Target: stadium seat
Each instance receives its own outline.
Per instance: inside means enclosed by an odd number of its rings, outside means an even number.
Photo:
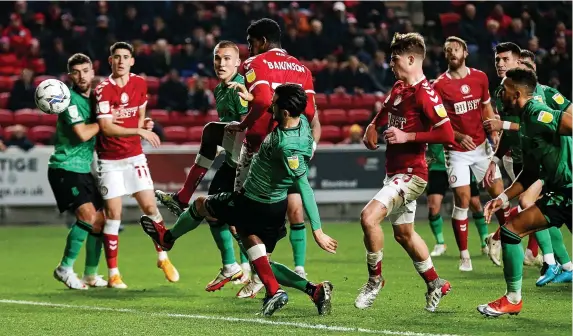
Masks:
[[[341,129],[337,126],[329,125],[324,125],[323,127],[322,125],[321,141],[323,141],[335,143],[340,142],[342,139]]]
[[[319,145],[334,145],[334,143],[329,141],[323,141],[322,138],[319,142]]]
[[[248,45],[244,44],[238,44],[239,51],[239,55],[242,60],[246,59],[250,56],[249,55]]]
[[[4,109],[7,108],[10,96],[11,95],[10,92],[2,92],[4,93],[0,93],[0,109]]]
[[[320,116],[321,124],[326,125],[343,125],[348,123],[348,120],[347,115],[345,110],[339,109],[326,109],[321,112]]]
[[[220,120],[217,111],[214,109],[210,109],[212,110],[209,110],[205,117],[204,122],[206,124],[210,122],[216,122]]]
[[[0,109],[0,126],[6,127],[10,126],[14,124],[14,114],[12,111],[4,109]]]
[[[58,119],[58,115],[52,114],[48,114],[41,112],[40,111],[41,124],[44,125],[52,126],[56,126],[57,121]]]
[[[202,127],[206,124],[205,120],[205,116],[199,111],[195,110],[189,110],[185,112],[185,125],[190,126],[202,126]]]
[[[182,126],[170,126],[164,128],[165,138],[166,142],[182,143],[187,141],[188,139],[188,133],[186,128]]]
[[[147,76],[146,79],[147,84],[149,93],[155,94],[159,91],[158,90],[160,83],[160,79],[156,77],[151,76]]]
[[[150,111],[149,116],[156,122],[164,126],[167,126],[171,124],[169,122],[170,120],[169,112],[167,110],[157,109],[153,109],[151,110]]]
[[[447,13],[439,14],[439,18],[442,29],[444,36],[457,36],[459,32],[459,23],[461,19],[461,15],[451,12],[453,13]]]
[[[37,112],[40,110],[25,109],[21,109],[14,112],[14,123],[23,125],[29,127],[37,126],[41,124],[41,114]]]
[[[209,78],[207,83],[207,88],[212,91],[213,91],[218,84],[219,84],[219,80],[216,78]]]
[[[315,96],[315,102],[317,106],[318,109],[321,110],[327,108],[329,104],[327,95],[322,93],[317,93]]]
[[[346,93],[335,93],[337,94],[333,94],[329,95],[329,106],[330,108],[343,109],[352,108],[352,96]]]
[[[41,125],[43,126],[37,126],[33,127],[28,131],[27,135],[30,140],[34,142],[46,143],[51,141],[56,131],[56,128],[52,126],[47,126]]]
[[[350,129],[352,125],[346,125],[341,128],[341,135],[342,139],[346,139],[350,134]]]
[[[43,81],[47,79],[58,79],[54,76],[49,76],[43,75],[34,78],[33,83],[34,87],[36,87]]]
[[[348,123],[353,124],[359,124],[364,125],[370,122],[370,121],[372,117],[372,113],[370,110],[364,109],[352,109],[348,111]]]
[[[201,126],[193,126],[195,127],[190,127],[188,131],[188,140],[191,142],[199,142],[200,144],[201,140],[203,131],[203,127]]]
[[[372,109],[377,99],[376,95],[372,94],[358,94],[353,96],[352,101],[352,108],[358,109],[361,108],[368,109]]]
[[[10,92],[12,89],[14,84],[15,78],[10,76],[4,76],[0,77],[0,92]]]
[[[152,109],[158,106],[157,105],[158,98],[156,94],[149,94],[148,97],[148,102],[147,107],[148,109]]]

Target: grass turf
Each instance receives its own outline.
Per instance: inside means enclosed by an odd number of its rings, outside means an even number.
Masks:
[[[70,291],[52,278],[52,271],[60,259],[67,230],[64,226],[20,227],[1,227],[0,244],[3,248],[0,300],[18,300],[72,305],[67,307],[41,306],[0,302],[0,335],[136,335],[162,333],[180,335],[222,335],[260,333],[267,335],[301,335],[360,334],[360,330],[309,329],[308,326],[323,325],[333,327],[363,328],[378,334],[415,335],[453,334],[462,335],[571,335],[571,284],[551,284],[542,288],[535,288],[538,268],[524,267],[524,308],[520,316],[485,319],[476,310],[476,305],[500,298],[505,289],[501,268],[496,267],[484,256],[479,255],[479,245],[475,228],[470,233],[470,250],[473,255],[474,272],[462,273],[457,270],[458,256],[456,244],[448,224],[444,228],[449,249],[445,255],[434,259],[439,275],[452,283],[453,290],[441,303],[438,312],[432,314],[423,310],[425,286],[406,254],[392,238],[390,226],[385,222],[384,230],[387,235],[383,268],[386,284],[372,308],[365,311],[356,310],[353,305],[357,291],[366,279],[365,255],[359,224],[325,224],[325,232],[339,240],[338,254],[331,255],[318,249],[309,233],[306,271],[312,281],[330,280],[334,285],[333,311],[331,316],[318,317],[312,302],[303,294],[287,287],[290,303],[267,321],[287,324],[267,325],[249,321],[228,321],[223,318],[257,319],[263,293],[256,299],[241,300],[234,297],[240,286],[229,284],[216,293],[206,293],[203,288],[216,274],[220,266],[220,258],[207,226],[203,225],[179,240],[169,256],[182,276],[177,284],[169,284],[157,268],[154,247],[138,226],[129,226],[120,236],[119,266],[128,290],[92,289],[85,291]],[[288,239],[283,239],[272,258],[292,267],[292,255]],[[434,242],[428,225],[424,223],[416,227],[431,249]],[[75,266],[76,272],[83,273],[83,250]],[[571,252],[571,234],[563,229],[567,249]],[[102,256],[99,273],[106,274],[105,262]],[[93,310],[94,306],[117,310]],[[74,306],[88,306],[93,308],[82,309]]]

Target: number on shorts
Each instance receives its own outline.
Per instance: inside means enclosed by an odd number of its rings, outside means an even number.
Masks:
[[[147,165],[142,165],[140,166],[135,166],[137,173],[139,179],[145,178],[148,179],[149,177],[149,175]]]

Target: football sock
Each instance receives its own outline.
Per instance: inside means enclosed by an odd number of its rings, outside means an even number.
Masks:
[[[293,250],[294,265],[303,267],[305,266],[306,252],[306,231],[304,223],[299,223],[297,224],[292,224],[290,227],[289,239]]]
[[[528,240],[527,249],[529,249],[534,257],[537,257],[539,248],[538,242],[535,235],[529,235]]]
[[[252,272],[249,260],[246,253],[246,250],[238,234],[234,234],[233,237],[236,241],[239,247],[240,255],[240,260],[241,266],[243,270],[247,269]],[[248,268],[244,268],[247,266],[248,264]]]
[[[432,216],[430,214],[429,218],[431,229],[434,236],[437,244],[444,244],[443,227],[443,220],[440,214],[436,214],[438,215]]]
[[[103,242],[101,237],[90,234],[87,236],[86,249],[86,254],[84,275],[97,275],[98,266],[102,251],[103,246]]]
[[[481,212],[476,212],[472,214],[473,219],[479,235],[480,237],[480,242],[481,248],[483,248],[487,245],[485,242],[485,238],[486,238],[488,234],[488,230],[487,226],[483,212],[479,211]]]
[[[161,261],[168,259],[168,257],[167,252],[162,249],[162,247],[155,242],[153,240],[154,247],[156,251],[158,254],[158,260]],[[151,215],[147,215],[151,220],[162,225],[164,225],[163,219],[162,215],[158,212],[155,214]]]
[[[264,244],[258,244],[246,250],[252,264],[262,282],[266,288],[267,296],[273,296],[280,288],[271,268],[266,252],[266,248]]]
[[[509,205],[508,205],[503,208],[495,212],[495,215],[498,221],[500,226],[503,226],[506,222],[506,214],[507,212],[508,217],[510,212]],[[500,240],[500,232],[498,229],[494,234],[493,239],[496,240]]]
[[[197,212],[195,202],[179,216],[175,224],[166,234],[165,239],[169,242],[173,241],[177,239],[188,232],[194,230],[203,221],[204,217],[200,216]]]
[[[414,266],[416,270],[424,280],[426,284],[430,284],[434,280],[438,279],[438,276],[432,262],[431,257],[428,257],[425,261],[417,262],[414,261]]]
[[[549,229],[544,230],[538,231],[534,233],[536,240],[541,251],[544,256],[549,254],[553,254],[553,250],[551,237],[549,231]]]
[[[311,287],[317,288],[314,286],[309,286],[309,281],[303,278],[293,271],[286,266],[282,264],[270,261],[272,271],[276,278],[279,284],[297,289],[310,295],[314,294],[306,291]]]
[[[452,216],[452,225],[459,250],[461,253],[463,258],[469,258],[468,245],[468,226],[469,220],[467,215],[468,211],[468,208],[460,208],[454,205]]]
[[[564,265],[571,262],[571,260],[566,248],[563,242],[562,232],[556,227],[552,227],[547,230],[549,233],[555,257],[560,264]],[[569,272],[572,269],[568,269]]]
[[[503,268],[507,289],[507,296],[510,302],[516,304],[521,300],[521,292],[523,268],[524,252],[521,246],[521,238],[516,234],[510,231],[504,226],[502,226],[500,232],[502,246]]]
[[[66,245],[64,251],[63,257],[61,261],[60,265],[65,268],[72,268],[82,246],[88,235],[88,232],[91,231],[91,225],[87,223],[77,220],[71,228],[68,234],[66,241]]]
[[[211,234],[216,243],[221,255],[222,265],[228,265],[236,263],[233,244],[233,238],[231,233],[227,224],[220,225],[216,222],[209,222]]]
[[[382,272],[382,268],[383,250],[381,250],[377,252],[369,252],[367,251],[366,255],[368,271],[370,279],[371,278],[380,277]]]
[[[191,168],[187,176],[183,187],[178,191],[177,196],[179,201],[183,203],[188,204],[199,183],[201,182],[205,174],[209,169],[212,165],[216,154],[216,145],[215,148],[215,152],[212,159],[208,159],[200,154],[198,154],[196,158],[195,163]]]
[[[118,234],[121,221],[117,220],[106,219],[106,222],[103,231],[103,239],[105,255],[109,274],[111,276],[119,274],[117,262],[117,258],[119,246],[119,238]]]

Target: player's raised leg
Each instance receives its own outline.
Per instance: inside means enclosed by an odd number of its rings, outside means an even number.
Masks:
[[[303,278],[306,278],[305,266],[307,242],[307,235],[304,221],[302,200],[299,193],[289,190],[288,198],[287,219],[290,224],[289,239],[292,249],[295,268],[294,271]]]

